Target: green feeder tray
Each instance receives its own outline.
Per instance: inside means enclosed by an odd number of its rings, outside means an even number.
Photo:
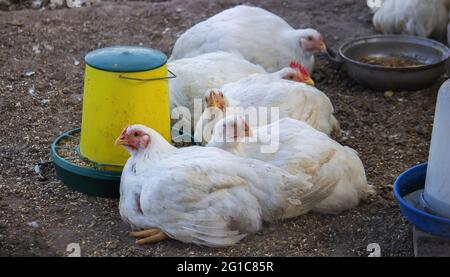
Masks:
[[[118,198],[120,194],[119,192],[121,173],[120,167],[117,171],[104,170],[105,165],[100,164],[93,162],[86,158],[81,156],[79,149],[79,135],[82,128],[78,128],[64,133],[55,139],[51,146],[51,157],[54,163],[58,179],[68,186],[76,190],[89,195],[113,198]],[[61,142],[66,140],[71,140],[76,142],[76,144],[72,146],[61,146]],[[66,151],[71,157],[62,157],[59,153],[61,151]],[[86,164],[84,167],[82,163]]]
[[[57,137],[51,145],[51,155],[56,171],[57,176],[64,184],[73,189],[89,195],[112,198],[119,198],[120,181],[122,168],[115,165],[102,164],[94,162],[85,157],[80,154],[79,145],[80,134],[81,128],[77,128],[66,132]],[[175,140],[188,138],[193,144],[195,144],[192,136],[184,134],[184,136],[181,131],[177,131],[180,135],[174,138]],[[64,142],[70,142],[69,145],[65,145]],[[116,167],[116,170],[109,170],[113,167]],[[65,155],[61,155],[64,151]]]

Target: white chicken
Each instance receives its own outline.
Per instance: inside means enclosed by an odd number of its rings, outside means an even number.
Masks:
[[[262,67],[251,63],[246,60],[240,55],[236,53],[231,53],[220,51],[205,54],[192,58],[187,58],[181,59],[168,63],[168,68],[175,73],[178,77],[169,81],[169,91],[171,103],[171,108],[178,107],[186,107],[193,111],[194,98],[202,100],[205,92],[209,89],[219,87],[227,83],[236,81],[240,79],[256,73],[262,74],[267,73]]]
[[[189,29],[179,37],[175,44],[169,61],[190,57],[194,57],[204,53],[219,51],[239,52],[250,62],[261,65],[269,72],[274,72],[280,70],[293,60],[299,60],[311,74],[314,64],[314,54],[326,49],[321,33],[313,29],[294,29],[284,20],[278,16],[261,8],[240,5],[221,12],[204,21],[200,22]]]
[[[441,40],[445,40],[449,18],[449,12],[450,0],[386,0],[381,2],[383,6],[377,9],[373,18],[373,23],[376,29],[382,33],[395,34],[406,34],[427,37],[433,37]]]
[[[301,173],[294,176],[279,168],[258,160],[242,158],[217,148],[189,147],[178,149],[169,144],[163,137],[153,130],[141,125],[133,125],[126,128],[116,141],[116,145],[123,145],[131,155],[124,168],[121,179],[119,208],[122,219],[130,225],[133,230],[148,229],[143,231],[133,232],[129,235],[139,238],[138,244],[152,243],[170,237],[185,242],[215,247],[233,245],[249,234],[255,233],[263,227],[261,222],[293,217],[306,213],[319,201],[323,200],[336,185],[335,178],[315,180],[321,184],[311,184],[309,175]]]
[[[223,118],[224,113],[228,115],[242,111],[235,108],[241,108],[245,113],[253,108],[257,109],[263,107],[272,108],[274,107],[279,108],[279,115],[275,120],[288,117],[303,121],[309,124],[316,129],[328,135],[332,134],[336,136],[340,135],[340,128],[339,123],[333,114],[334,110],[333,106],[329,98],[321,91],[314,87],[303,83],[290,81],[277,78],[271,78],[266,75],[253,75],[235,82],[227,84],[218,89],[214,89],[207,93],[205,99],[207,107],[198,121],[196,125],[194,136],[196,141],[204,143],[209,141],[211,132],[216,122]],[[271,122],[271,117],[266,121],[263,120],[251,121],[250,124],[265,125]],[[265,115],[260,113],[259,118]]]
[[[195,118],[199,118],[202,112],[201,105],[198,110],[194,108],[194,100],[198,98],[201,104],[206,91],[212,88],[216,88],[228,83],[233,82],[253,74],[268,75],[268,78],[281,78],[299,82],[303,82],[314,85],[314,83],[307,72],[303,68],[299,68],[295,62],[291,62],[291,67],[275,73],[268,74],[261,66],[255,65],[243,59],[241,55],[235,53],[221,52],[214,52],[201,55],[196,57],[177,60],[168,64],[169,69],[175,73],[177,77],[169,81],[169,90],[171,109],[172,110],[176,107],[184,107],[188,109],[190,113],[191,121],[195,125]],[[182,128],[178,125],[177,128]]]
[[[337,184],[334,189],[326,199],[320,202],[314,207],[313,211],[330,214],[335,214],[356,207],[361,199],[365,198],[374,191],[367,182],[364,167],[355,150],[341,145],[324,134],[316,130],[303,122],[289,118],[285,118],[271,124],[257,128],[251,129],[241,116],[231,115],[216,123],[212,139],[207,146],[220,148],[239,156],[247,158],[252,158],[268,162],[287,171],[291,174],[295,175],[301,172],[305,172],[312,177],[311,182],[315,184],[316,180],[333,178],[337,178]]]

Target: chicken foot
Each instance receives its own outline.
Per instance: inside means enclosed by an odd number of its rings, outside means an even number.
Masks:
[[[136,241],[137,245],[142,245],[146,244],[153,243],[167,239],[168,237],[166,234],[159,229],[155,228],[151,228],[146,230],[134,232],[130,232],[129,235],[132,237],[137,238],[141,238]]]

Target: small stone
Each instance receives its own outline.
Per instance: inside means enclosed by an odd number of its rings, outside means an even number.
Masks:
[[[393,96],[394,92],[389,90],[384,92],[384,97],[389,98],[391,98]]]
[[[33,45],[32,50],[35,54],[40,54],[41,52],[39,48],[39,45]]]
[[[35,74],[35,72],[33,71],[28,71],[24,73],[23,76],[28,77],[29,77]]]
[[[38,222],[34,221],[30,221],[32,222],[28,222],[27,225],[33,228],[39,228],[39,226]]]
[[[31,96],[35,96],[36,94],[35,93],[35,89],[33,85],[31,86],[30,86],[28,90],[28,94]]]
[[[69,96],[70,101],[74,104],[77,104],[81,102],[82,100],[82,95],[80,94],[73,94]]]
[[[162,32],[162,34],[165,34],[169,32],[170,30],[169,26],[168,28],[167,26]]]
[[[39,9],[42,5],[42,0],[32,0],[31,3],[31,8],[35,9]]]

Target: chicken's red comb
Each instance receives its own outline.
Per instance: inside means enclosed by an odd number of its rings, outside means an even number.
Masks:
[[[291,62],[289,66],[291,68],[297,70],[305,77],[309,77],[310,76],[308,72],[304,67],[302,64],[295,60]]]

